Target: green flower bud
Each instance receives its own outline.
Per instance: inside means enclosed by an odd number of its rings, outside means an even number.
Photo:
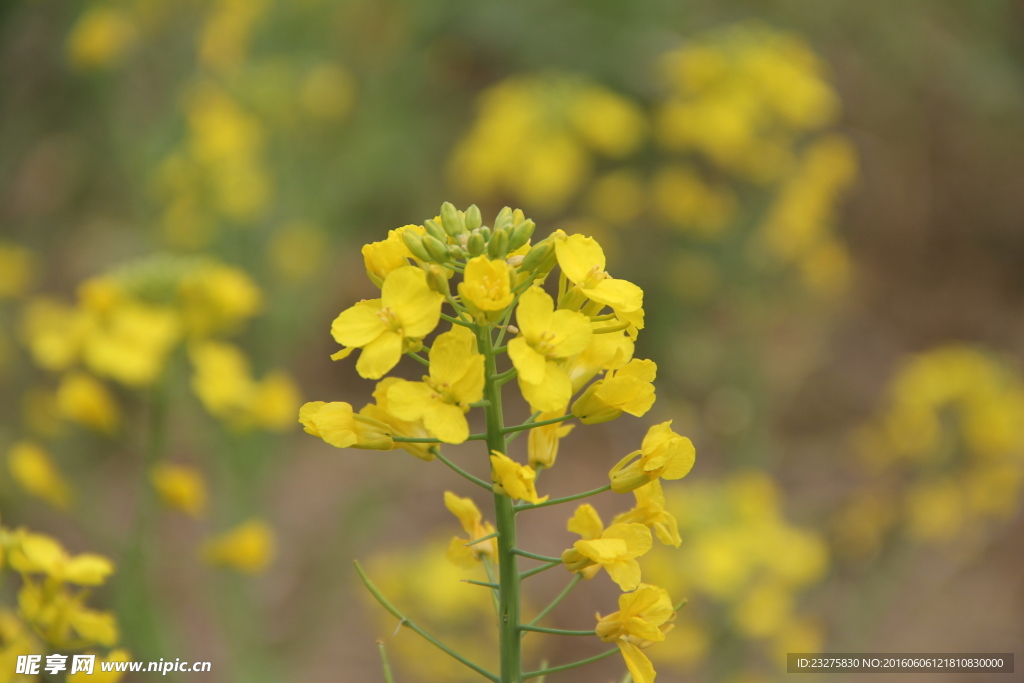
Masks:
[[[443,229],[448,235],[455,236],[465,232],[464,219],[450,202],[445,202],[441,208],[441,217]]]
[[[513,226],[512,211],[509,207],[506,206],[499,211],[494,223],[494,230],[497,230],[501,228],[508,230]]]
[[[491,229],[487,226],[482,226],[479,231],[485,242],[489,241],[492,233]]]
[[[423,243],[426,249],[429,253],[432,261],[442,264],[446,263],[449,258],[446,244],[432,235],[428,235],[423,238]]]
[[[422,261],[428,262],[432,260],[429,254],[424,246],[422,238],[418,235],[410,230],[402,230],[402,236],[403,240],[410,252],[418,259]]]
[[[512,224],[515,225],[520,223],[525,220],[525,215],[522,210],[517,208],[512,213]]]
[[[530,220],[524,220],[514,226],[510,233],[508,247],[509,251],[513,252],[526,244],[532,235],[536,227],[534,221]]]
[[[446,276],[445,269],[437,265],[431,264],[425,268],[428,278],[428,283],[430,288],[446,296],[450,295],[449,281]]]
[[[554,254],[554,247],[551,241],[546,239],[533,246],[525,256],[519,269],[526,272],[538,270],[548,261],[549,257]]]
[[[503,229],[496,228],[488,244],[488,253],[491,258],[496,259],[504,259],[508,251],[508,233]]]
[[[468,231],[473,231],[479,228],[482,224],[482,217],[479,208],[474,204],[467,209],[465,213],[465,226]]]
[[[447,235],[441,225],[432,219],[429,219],[423,223],[428,234],[444,244],[447,244]]]
[[[470,236],[468,240],[467,247],[469,254],[473,257],[478,256],[484,252],[486,246],[485,241],[480,232],[474,231]]]
[[[465,258],[468,254],[465,248],[460,245],[448,245],[448,252],[449,256],[453,259]]]

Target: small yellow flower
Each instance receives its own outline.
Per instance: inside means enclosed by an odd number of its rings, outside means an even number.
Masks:
[[[112,614],[91,609],[84,605],[85,591],[74,593],[54,586],[49,582],[41,583],[28,578],[17,595],[20,614],[47,643],[57,649],[74,649],[95,645],[110,647],[120,638],[116,617]]]
[[[690,439],[677,434],[671,430],[671,420],[649,428],[640,450],[632,452],[615,465],[610,472],[612,490],[619,493],[632,491],[660,478],[672,480],[683,478],[689,473],[695,462],[695,449]]]
[[[656,397],[653,382],[656,376],[657,366],[653,361],[634,359],[620,369],[609,371],[604,378],[593,383],[586,390],[572,405],[572,412],[583,424],[595,424],[615,419],[625,412],[638,417],[642,416],[653,406]]]
[[[385,280],[390,273],[398,269],[409,265],[409,259],[415,259],[403,240],[402,234],[408,230],[418,235],[422,235],[426,232],[422,226],[414,225],[408,225],[390,231],[386,240],[370,243],[363,246],[362,253],[367,274],[378,287],[382,286]]]
[[[274,557],[276,544],[274,530],[263,520],[251,519],[229,531],[206,542],[203,548],[203,557],[209,564],[231,568],[243,573],[256,574],[265,570]]]
[[[30,287],[34,278],[35,264],[35,256],[29,249],[12,244],[0,242],[0,299],[21,297]]]
[[[617,516],[613,519],[613,523],[640,523],[652,529],[662,543],[678,548],[681,544],[677,521],[673,515],[665,509],[665,500],[660,481],[656,479],[638,488],[633,491],[637,502],[633,509]]]
[[[604,525],[597,511],[589,504],[580,504],[567,525],[567,531],[580,535],[582,540],[592,540],[600,538],[604,532]],[[601,566],[593,562],[573,548],[564,552],[562,557],[568,571],[579,572],[585,579],[590,580],[599,573]]]
[[[114,570],[114,566],[110,560],[98,554],[86,553],[70,556],[60,543],[51,537],[22,530],[16,531],[16,544],[11,552],[9,560],[11,568],[23,574],[44,574],[58,583],[68,583],[84,586],[101,586]]]
[[[455,326],[452,330],[437,336],[429,353],[430,364],[429,373],[421,382],[399,381],[388,389],[387,398],[391,413],[400,419],[413,422],[421,420],[429,433],[444,442],[456,444],[464,442],[469,437],[469,427],[465,415],[469,410],[469,404],[482,399],[484,386],[484,356],[477,352],[476,337],[465,327]]]
[[[530,466],[536,469],[553,467],[558,453],[560,440],[569,434],[576,425],[567,425],[563,423],[555,423],[535,428],[530,431],[528,439],[528,458]],[[548,413],[541,413],[537,418],[537,423],[564,416],[564,411],[557,411]]]
[[[387,425],[372,418],[354,413],[351,405],[344,402],[329,402],[316,401],[304,404],[299,410],[299,420],[307,433],[321,438],[329,444],[339,448],[346,448],[350,447],[374,450],[390,450],[395,447],[390,435],[390,430]]]
[[[192,335],[205,336],[216,333],[235,331],[241,323],[257,314],[263,305],[263,294],[249,275],[241,269],[214,262],[203,262],[200,266],[183,277],[179,285],[183,319],[187,330]]]
[[[614,524],[603,531],[599,537],[577,541],[571,549],[564,552],[561,559],[571,571],[579,571],[593,565],[601,565],[624,592],[634,590],[640,583],[641,577],[640,566],[636,559],[650,550],[652,546],[651,531],[642,524],[629,523],[627,524]]]
[[[435,328],[439,320],[443,296],[429,287],[426,273],[422,269],[412,266],[405,266],[392,271],[383,282],[381,299],[362,301],[341,313],[333,322],[331,331],[336,341],[346,347],[332,357],[337,359],[346,357],[354,348],[363,348],[355,368],[363,378],[379,379],[398,363],[407,346],[418,342]]]
[[[513,295],[511,288],[511,267],[503,260],[491,260],[485,256],[477,256],[469,261],[465,268],[463,282],[459,284],[458,291],[464,301],[487,313],[502,311],[513,301]]]
[[[72,496],[70,486],[45,450],[34,442],[22,441],[13,445],[8,452],[8,465],[14,479],[25,491],[46,501],[58,509],[66,509],[70,507]]]
[[[110,434],[116,432],[120,419],[120,412],[115,399],[109,390],[100,382],[87,374],[79,372],[73,372],[63,376],[56,392],[58,407],[64,417],[99,432]]]
[[[391,435],[409,438],[428,438],[431,436],[420,421],[411,421],[401,420],[392,413],[387,397],[388,392],[392,386],[404,380],[392,376],[379,381],[373,394],[376,403],[367,404],[358,412],[361,415],[384,424],[389,428]],[[403,449],[421,460],[428,461],[434,460],[435,456],[431,453],[429,444],[421,443],[396,442],[395,446]]]
[[[136,29],[123,13],[112,7],[106,6],[97,6],[87,10],[78,20],[70,34],[67,47],[69,59],[74,66],[81,69],[90,69],[108,67],[120,60],[136,39]]]
[[[457,565],[464,568],[471,568],[484,557],[495,559],[497,551],[496,544],[493,538],[470,546],[466,544],[494,533],[494,527],[489,523],[482,522],[482,515],[473,501],[469,498],[462,498],[450,492],[446,491],[444,495],[445,506],[459,521],[468,538],[455,537],[451,542],[447,554],[448,559]]]
[[[168,463],[160,463],[153,467],[150,473],[151,481],[162,501],[167,505],[198,519],[205,511],[207,500],[207,490],[204,477],[198,469],[187,465]]]
[[[531,467],[521,465],[504,454],[492,450],[490,458],[495,491],[514,499],[524,500],[535,505],[547,500],[549,496],[539,497],[535,487],[536,471]]]
[[[163,369],[167,355],[180,337],[181,327],[179,316],[168,308],[131,302],[125,302],[114,307],[109,313],[102,327],[89,334],[85,341],[84,356],[87,365],[96,373],[133,387],[150,385],[159,375]]]
[[[508,343],[508,353],[518,372],[520,390],[535,411],[563,411],[572,395],[572,384],[568,376],[556,361],[580,353],[586,349],[591,336],[591,325],[589,319],[581,313],[567,310],[555,310],[553,300],[541,287],[535,286],[523,293],[515,312],[520,334]]]
[[[44,369],[52,371],[62,371],[68,369],[80,358],[83,341],[95,323],[86,312],[58,301],[42,297],[30,299],[26,307],[22,324],[22,334],[35,362]]]
[[[611,307],[619,317],[634,324],[639,328],[643,327],[642,316],[638,320],[634,315],[643,308],[643,292],[641,288],[625,280],[614,279],[605,271],[606,261],[603,250],[597,242],[592,238],[577,234],[566,236],[562,234],[555,239],[556,256],[560,267],[568,279],[580,288],[581,292],[590,300]]]
[[[653,683],[656,675],[653,666],[640,649],[653,643],[663,641],[675,615],[670,598],[664,589],[648,584],[640,584],[635,591],[621,595],[619,599],[619,611],[604,617],[598,615],[597,634],[604,642],[614,642],[618,645],[630,672],[637,683]]]

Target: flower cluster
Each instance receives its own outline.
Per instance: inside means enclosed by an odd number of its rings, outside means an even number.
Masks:
[[[423,461],[438,460],[494,495],[496,526],[489,523],[473,501],[447,491],[444,504],[458,519],[465,535],[453,539],[446,555],[460,567],[485,566],[503,623],[502,632],[510,628],[515,640],[502,636],[502,680],[520,680],[519,633],[535,626],[519,623],[519,584],[522,578],[561,565],[580,579],[594,577],[602,568],[625,593],[618,613],[601,619],[597,635],[618,645],[636,682],[649,683],[655,671],[639,648],[663,638],[663,630],[674,611],[664,590],[643,583],[638,559],[652,548],[652,530],[664,544],[680,545],[675,518],[666,510],[660,481],[686,477],[695,462],[694,445],[665,422],[650,428],[640,447],[611,468],[607,486],[566,499],[551,499],[537,490],[538,471],[554,466],[570,418],[587,425],[613,420],[625,413],[643,417],[655,402],[656,363],[633,357],[634,341],[644,326],[643,291],[634,284],[608,274],[604,251],[593,238],[558,231],[533,243],[534,223],[518,210],[502,209],[488,227],[475,205],[463,212],[445,202],[438,217],[391,231],[386,239],[363,247],[364,263],[369,279],[380,288],[380,297],[359,302],[338,314],[330,330],[342,349],[332,356],[338,361],[358,352],[355,368],[362,377],[378,381],[372,402],[357,411],[347,402],[310,402],[301,407],[299,420],[307,432],[336,447],[387,450],[402,448]],[[637,504],[605,527],[593,507],[583,503],[569,522],[568,529],[582,537],[558,559],[530,553],[515,546],[515,512],[571,501],[607,491],[635,493]],[[489,477],[483,481],[442,454],[442,445],[485,440]],[[533,414],[520,426],[504,427],[501,386],[514,379]],[[420,382],[386,376],[405,356],[428,367]],[[525,465],[509,455],[508,444],[520,431],[531,430]],[[484,410],[487,432],[471,434],[469,414],[475,407]],[[519,574],[517,556],[547,563]],[[553,294],[543,286],[557,265],[561,272]],[[372,593],[394,614],[399,614],[365,577]],[[498,357],[506,351],[510,367],[498,368]]]

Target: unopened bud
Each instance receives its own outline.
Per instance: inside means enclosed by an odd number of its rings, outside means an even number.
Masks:
[[[511,228],[513,224],[512,211],[507,205],[500,210],[496,218],[493,226],[494,230]]]
[[[524,255],[515,255],[507,258],[507,263],[514,268],[515,268],[521,265],[524,259]]]
[[[515,225],[510,232],[508,245],[509,251],[515,251],[527,243],[532,235],[536,227],[534,221],[530,220],[525,220]]]
[[[442,226],[447,235],[456,236],[466,231],[462,217],[454,206],[449,202],[445,202],[441,207],[441,214]]]
[[[510,324],[506,326],[508,333],[513,334],[517,334],[521,331],[514,325]]]
[[[488,244],[488,253],[491,258],[496,259],[504,259],[508,251],[508,234],[504,229],[496,228]]]
[[[468,231],[473,231],[479,228],[482,224],[482,217],[479,209],[474,203],[465,211],[465,226]]]
[[[422,238],[418,235],[410,230],[404,230],[401,232],[403,241],[414,257],[422,261],[430,261],[431,257],[424,246]]]
[[[491,236],[492,232],[491,228],[487,226],[482,226],[479,230],[479,232],[484,239],[485,242],[489,240]]]
[[[441,226],[433,219],[429,219],[424,222],[424,227],[429,235],[443,243],[447,243],[447,234]]]
[[[428,283],[431,289],[440,293],[446,297],[450,295],[449,283],[445,271],[442,267],[432,264],[428,264],[425,268],[428,278]]]
[[[554,249],[550,240],[544,240],[533,246],[525,256],[521,265],[521,270],[529,272],[539,270],[541,266],[545,264],[550,254],[554,253]]]
[[[467,243],[467,249],[470,255],[474,257],[480,255],[484,252],[486,245],[483,237],[478,231],[474,231],[470,236]]]
[[[428,235],[423,238],[423,245],[429,253],[432,260],[440,264],[446,263],[449,257],[446,244],[432,235]]]
[[[448,245],[448,252],[449,256],[453,259],[465,258],[468,254],[467,250],[460,245]]]

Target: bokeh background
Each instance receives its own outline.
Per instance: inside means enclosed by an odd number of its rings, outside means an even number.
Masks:
[[[1011,1],[619,2],[324,0],[12,0],[0,4],[0,497],[3,527],[51,534],[72,553],[99,552],[113,559],[118,571],[87,597],[92,608],[116,613],[120,633],[96,636],[98,651],[121,646],[138,659],[210,660],[209,681],[383,680],[375,641],[384,640],[402,682],[473,680],[366,599],[350,565],[360,558],[395,602],[482,661],[491,658],[489,600],[443,557],[457,522],[443,509],[441,491],[471,492],[439,466],[396,452],[339,451],[302,433],[294,417],[302,400],[369,401],[372,388],[346,361],[333,363],[329,323],[340,310],[376,291],[365,275],[360,245],[436,215],[442,201],[481,206],[486,222],[504,205],[522,208],[544,234],[555,228],[592,235],[606,247],[610,271],[645,288],[647,321],[636,355],[658,361],[658,402],[652,412],[697,444],[697,467],[668,494],[682,529],[683,549],[650,556],[644,575],[688,602],[667,642],[649,650],[662,680],[752,683],[783,678],[785,652],[1009,652],[1024,641],[1024,374],[1024,6]],[[625,418],[572,434],[547,484],[558,493],[594,484],[643,437],[641,423]],[[0,589],[0,681],[14,680],[13,657],[35,646],[19,614],[19,577],[7,568]],[[615,608],[612,583],[597,578],[560,606],[551,623],[574,629]],[[556,554],[571,541],[561,511],[523,524],[536,552]],[[598,652],[598,643],[530,637],[529,657],[557,662]],[[623,665],[612,659],[549,680],[620,681]],[[530,605],[543,605],[566,580],[549,572],[537,579]],[[470,468],[487,467],[466,448],[455,453]]]

